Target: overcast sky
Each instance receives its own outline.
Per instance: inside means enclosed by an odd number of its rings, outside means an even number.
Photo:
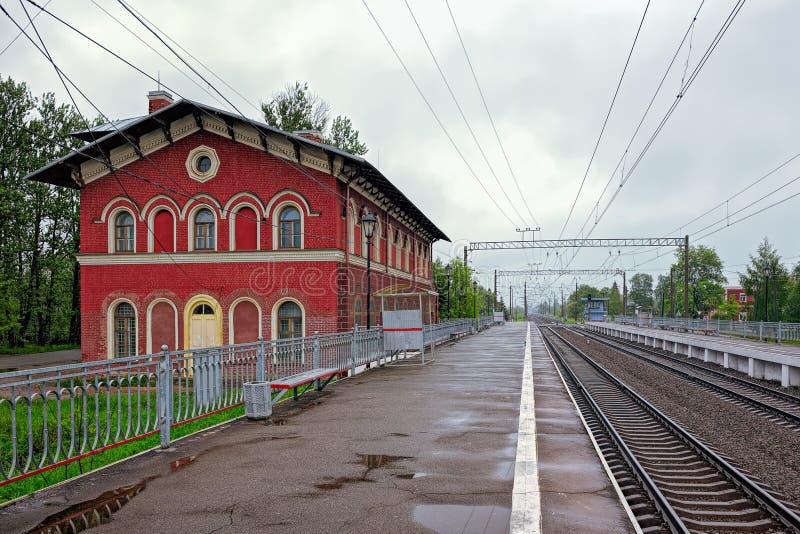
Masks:
[[[366,1],[467,161],[504,212],[489,199],[454,149],[397,60],[362,2],[262,1],[208,2],[135,1],[131,4],[248,99],[213,81],[244,114],[260,119],[256,105],[290,82],[305,81],[339,113],[350,116],[371,150],[366,156],[454,241],[434,245],[439,256],[459,255],[466,241],[518,239],[517,227],[534,226],[528,206],[542,228],[536,238],[557,239],[585,172],[646,4],[644,0],[449,1],[525,201],[516,189],[484,109],[444,1],[408,1],[505,191],[513,202],[511,206],[486,165],[446,89],[403,0]],[[765,0],[747,2],[595,229],[596,206],[602,212],[620,183],[621,173],[612,174],[701,0],[661,0],[650,5],[617,100],[564,238],[576,238],[585,220],[594,238],[682,236],[688,232],[693,240],[720,226],[700,231],[800,175],[800,158],[691,226],[686,224],[799,152],[797,126],[800,115],[798,50],[800,1]],[[142,115],[153,83],[43,14],[34,20],[55,60],[109,118]],[[48,8],[164,82],[179,95],[223,107],[207,93],[98,8],[98,4],[174,63],[178,61],[115,1],[51,0]],[[789,264],[800,259],[797,233],[799,196],[699,241],[719,252],[732,285],[763,237],[768,236]],[[477,252],[471,257],[484,285],[492,269],[524,269],[529,263],[585,269],[620,266],[632,272],[664,273],[672,259],[672,251],[632,250],[583,249],[570,264],[570,250]],[[706,0],[686,42],[625,160],[626,174],[679,92],[682,78],[689,77],[732,9],[735,0]],[[0,55],[0,74],[28,83],[35,93],[54,91],[61,101],[67,98],[51,66],[23,36]],[[800,191],[800,180],[729,218],[731,222]],[[18,33],[7,17],[0,18],[0,51]],[[532,285],[534,293],[575,284],[572,277]],[[2,3],[19,22],[27,20],[18,3]],[[89,117],[98,114],[84,101],[77,102]],[[586,278],[603,286],[611,281]],[[610,178],[609,192],[599,195]]]

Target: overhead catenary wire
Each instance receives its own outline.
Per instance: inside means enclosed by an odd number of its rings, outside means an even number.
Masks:
[[[478,183],[484,192],[503,216],[510,222],[512,226],[517,227],[517,224],[513,220],[492,195],[483,183],[467,160],[462,152],[434,109],[396,49],[381,25],[366,2],[366,0],[361,1],[386,42],[428,109],[454,149],[459,157],[467,168],[471,175]]]
[[[599,210],[594,223],[585,237],[591,236],[620,193],[643,159],[685,95],[696,79],[702,69],[732,24],[734,20],[743,7],[745,0],[737,0],[720,28],[700,59],[678,94],[642,149],[633,164],[628,171],[601,212]],[[581,249],[576,248],[570,261],[573,261]]]
[[[516,207],[502,184],[486,154],[462,108],[439,62],[408,1],[409,0],[403,0],[430,56],[433,61],[440,76],[448,92],[471,136],[481,156],[506,200],[522,223],[523,228],[529,225]]]
[[[620,76],[609,107],[600,131],[596,141],[590,158],[576,194],[561,230],[558,239],[562,238],[584,186],[590,169],[595,157],[611,114],[618,95],[642,28],[650,5],[650,0],[648,0],[636,31],[634,39],[629,50],[623,70]]]
[[[533,213],[527,200],[522,190],[507,153],[494,121],[481,86],[479,82],[474,68],[449,2],[449,0],[445,0],[446,5],[455,29],[460,44],[482,102],[488,118],[511,176],[530,217],[537,226],[541,226],[539,222]]]

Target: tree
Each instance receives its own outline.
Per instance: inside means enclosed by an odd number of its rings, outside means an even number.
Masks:
[[[724,294],[723,284],[728,281],[723,274],[723,265],[715,250],[701,245],[689,247],[689,278],[688,282],[689,290],[689,317],[705,316],[722,302]],[[676,261],[672,266],[675,272],[675,286],[674,297],[676,314],[682,317],[684,309],[683,299],[684,289],[684,249],[680,247],[676,253]]]
[[[42,345],[53,343],[77,342],[79,333],[78,269],[75,257],[79,247],[78,191],[25,180],[25,175],[67,153],[65,146],[79,146],[80,142],[69,137],[68,133],[86,126],[72,107],[57,103],[52,93],[34,97],[26,85],[8,78],[0,81],[0,164],[0,345],[20,345],[32,342]]]
[[[653,287],[653,278],[651,275],[643,273],[637,273],[630,278],[630,287],[628,297],[629,303],[632,302],[639,306],[648,307],[653,307],[653,301],[654,292]]]
[[[712,315],[713,319],[732,320],[738,318],[741,307],[735,296],[731,295],[727,300],[720,304]]]
[[[656,286],[654,290],[654,315],[665,316],[669,316],[669,297],[670,299],[669,290],[669,275],[659,275]]]
[[[359,131],[354,128],[350,119],[343,115],[338,115],[329,126],[330,112],[331,108],[330,104],[315,93],[311,92],[307,82],[296,81],[293,85],[288,85],[281,91],[274,93],[270,101],[262,103],[261,107],[266,123],[271,126],[290,132],[305,130],[317,130],[321,132],[325,143],[334,146],[352,154],[362,155],[368,151],[367,145],[359,140]]]
[[[328,123],[330,111],[330,105],[316,94],[309,91],[308,83],[295,82],[295,85],[288,85],[281,91],[274,94],[270,102],[262,103],[261,107],[267,124],[280,129],[291,132],[302,130],[315,130],[324,131]]]
[[[622,298],[616,281],[614,281],[610,289],[606,294],[607,294],[609,298],[608,305],[608,314],[613,317],[622,314]]]
[[[788,283],[788,288],[781,314],[781,320],[789,322],[800,322],[800,263],[793,268]]]
[[[739,274],[740,282],[747,294],[754,297],[754,304],[748,315],[749,320],[766,320],[767,316],[772,321],[780,320],[778,313],[783,307],[789,292],[789,274],[785,266],[781,263],[781,259],[777,251],[765,237],[759,246],[755,256],[750,255],[750,263],[744,274]],[[770,267],[769,287],[767,292],[765,268]],[[766,313],[768,305],[770,313]]]
[[[351,120],[347,117],[340,115],[333,120],[329,135],[325,139],[326,143],[339,148],[352,154],[359,155],[363,155],[367,153],[368,149],[365,143],[359,141],[359,131],[354,129],[352,125]]]

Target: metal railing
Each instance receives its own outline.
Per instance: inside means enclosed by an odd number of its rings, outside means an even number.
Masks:
[[[170,432],[173,427],[243,403],[244,382],[277,380],[316,368],[332,368],[354,373],[357,368],[390,356],[383,350],[383,329],[376,328],[282,340],[263,340],[258,342],[180,351],[165,351],[155,354],[0,373],[0,486],[146,436],[159,434],[162,448],[170,445]],[[426,347],[448,341],[457,333],[472,333],[476,319],[456,319],[424,327],[424,343]],[[479,330],[491,325],[491,318],[483,317],[477,320]]]
[[[645,319],[637,317],[617,316],[608,320],[621,324],[627,324],[645,327],[661,328],[688,331],[697,330],[713,331],[722,335],[762,340],[787,341],[800,341],[800,323],[741,321],[737,321],[714,319],[694,319],[659,317]]]

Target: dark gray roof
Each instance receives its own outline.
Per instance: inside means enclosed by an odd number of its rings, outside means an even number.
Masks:
[[[115,121],[94,127],[88,130],[73,132],[73,136],[87,141],[86,145],[28,175],[27,179],[78,189],[82,186],[72,179],[72,171],[83,162],[90,160],[104,160],[109,151],[142,135],[189,114],[209,113],[227,121],[242,121],[264,133],[272,133],[284,136],[297,145],[304,145],[316,147],[329,154],[341,156],[345,162],[343,173],[349,177],[349,181],[374,194],[383,207],[412,226],[436,239],[449,241],[448,237],[432,222],[395,186],[377,169],[365,159],[332,146],[309,139],[226,111],[183,98],[148,115]]]

